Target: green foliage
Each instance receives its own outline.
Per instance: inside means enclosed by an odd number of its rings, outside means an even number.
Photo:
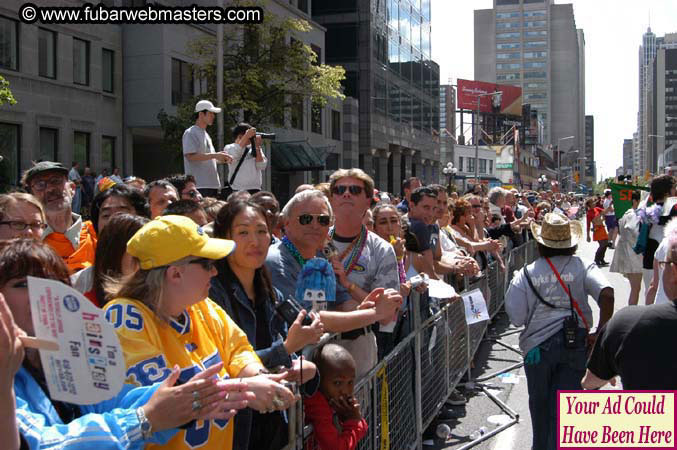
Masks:
[[[222,105],[226,129],[240,120],[243,114],[244,120],[260,128],[273,125],[282,126],[285,112],[299,96],[309,98],[323,107],[330,98],[343,99],[340,82],[345,78],[345,69],[317,63],[317,56],[309,46],[294,38],[310,31],[311,25],[303,20],[277,17],[265,9],[265,1],[246,2],[246,5],[264,6],[264,23],[256,25],[225,25],[224,30],[223,59],[224,80],[223,84],[224,100]],[[198,60],[194,67],[196,78],[206,81],[207,92],[198,96],[204,99],[211,99],[216,105],[216,38],[209,36],[193,41],[190,45],[190,52]],[[166,143],[169,147],[177,149],[181,148],[181,134],[192,122],[193,107],[197,97],[178,107],[177,116],[171,116],[162,110],[157,117],[163,129]]]
[[[6,104],[13,105],[17,103],[9,87],[9,82],[5,78],[0,75],[0,105]]]

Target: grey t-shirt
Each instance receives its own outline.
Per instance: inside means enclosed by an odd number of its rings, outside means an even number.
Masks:
[[[185,155],[193,153],[202,154],[215,153],[211,139],[208,133],[197,125],[193,125],[184,132],[182,141],[184,160],[184,173],[195,177],[197,188],[217,189],[221,187],[216,160],[212,159],[203,161],[189,161]]]
[[[558,307],[553,309],[539,301],[525,278],[523,269],[516,270],[505,297],[505,308],[511,322],[517,326],[527,325],[520,337],[520,348],[525,354],[530,350],[558,332],[562,328],[564,318],[571,314],[569,297],[561,286],[544,257],[526,266],[534,286],[545,300]],[[591,261],[574,256],[557,256],[550,259],[564,282],[569,288],[573,297],[577,302],[589,326],[594,328],[592,312],[588,299],[589,295],[597,302],[602,289],[612,287],[601,270]],[[583,321],[579,318],[579,326],[584,327]]]
[[[348,275],[348,280],[367,292],[380,287],[387,289],[391,288],[399,291],[399,275],[396,257],[393,247],[387,242],[374,233],[369,232],[366,243],[353,270]],[[349,243],[337,241],[333,238],[333,243],[338,250],[339,254],[343,252],[347,247]],[[344,263],[350,257],[350,253],[343,261]]]

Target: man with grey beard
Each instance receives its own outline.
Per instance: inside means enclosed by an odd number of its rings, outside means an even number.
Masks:
[[[58,162],[42,161],[25,171],[21,181],[23,186],[40,201],[45,211],[48,227],[43,234],[42,239],[55,250],[57,254],[63,258],[72,273],[93,265],[96,245],[96,234],[90,221],[83,222],[80,215],[73,213],[71,205],[75,186],[68,178],[68,169]]]

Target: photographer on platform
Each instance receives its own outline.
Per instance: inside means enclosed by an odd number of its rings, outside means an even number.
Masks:
[[[246,190],[252,194],[261,190],[262,184],[262,172],[266,169],[268,161],[263,152],[262,145],[262,137],[256,133],[256,129],[247,123],[241,123],[233,128],[233,133],[234,143],[225,146],[224,151],[233,158],[229,165],[229,176],[231,179],[230,185],[234,191]],[[252,150],[251,140],[255,137],[255,150]]]

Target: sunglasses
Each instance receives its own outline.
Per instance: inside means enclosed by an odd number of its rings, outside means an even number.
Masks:
[[[206,258],[200,258],[198,259],[192,260],[187,263],[190,264],[198,264],[206,271],[210,271],[214,268],[215,262],[214,260]]]
[[[329,215],[321,214],[303,214],[297,217],[300,224],[305,226],[311,224],[314,217],[318,224],[322,226],[329,226],[331,222],[331,218]]]
[[[338,195],[342,195],[348,190],[352,196],[356,196],[362,194],[364,190],[363,186],[355,185],[351,185],[347,186],[345,185],[334,186],[332,193]]]
[[[199,191],[195,190],[191,190],[183,193],[185,194],[183,195],[187,195],[191,198],[196,198],[201,195],[200,194]]]

